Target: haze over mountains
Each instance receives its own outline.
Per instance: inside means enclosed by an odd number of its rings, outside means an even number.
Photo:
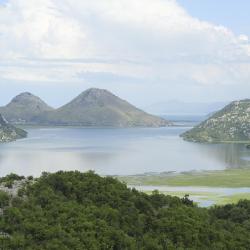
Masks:
[[[171,125],[171,123],[159,117],[147,113],[135,107],[126,101],[121,99],[110,92],[106,90],[93,88],[85,91],[77,97],[67,104],[57,109],[54,109],[41,100],[40,98],[29,93],[23,93],[14,98],[8,105],[0,108],[0,113],[2,113],[7,120],[14,124],[37,125],[48,125],[71,126],[83,126],[106,127],[158,127]]]
[[[224,107],[227,103],[225,102],[213,102],[209,103],[203,102],[190,102],[176,101],[174,100],[172,101],[155,103],[146,107],[145,108],[146,111],[153,114],[159,115],[201,115],[205,116],[210,114]]]

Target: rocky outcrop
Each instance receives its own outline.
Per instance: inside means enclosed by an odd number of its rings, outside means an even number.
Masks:
[[[15,127],[9,124],[1,114],[0,117],[0,143],[5,142],[15,141],[15,140],[19,139],[24,138],[27,136],[27,132],[21,129]]]

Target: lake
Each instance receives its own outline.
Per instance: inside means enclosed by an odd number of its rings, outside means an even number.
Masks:
[[[39,176],[42,171],[54,172],[58,170],[81,170],[79,171],[94,170],[101,175],[124,175],[139,174],[149,172],[162,172],[175,171],[179,172],[195,170],[219,170],[227,168],[236,168],[249,165],[250,151],[243,145],[232,144],[220,145],[211,145],[191,143],[183,141],[179,135],[191,127],[169,127],[165,128],[104,129],[84,128],[26,128],[29,134],[27,138],[14,142],[0,145],[0,177],[12,172],[22,175],[30,175]]]

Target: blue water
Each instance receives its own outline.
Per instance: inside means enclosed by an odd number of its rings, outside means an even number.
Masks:
[[[13,172],[24,175],[33,175],[37,176],[44,171],[54,172],[60,170],[81,170],[79,171],[94,170],[99,174],[118,175],[138,174],[148,172],[156,172],[175,171],[180,172],[194,170],[210,170],[230,168],[245,167],[249,165],[250,150],[247,150],[244,145],[210,145],[190,143],[182,140],[179,135],[190,127],[170,127],[168,128],[105,129],[67,128],[26,128],[29,134],[28,138],[14,142],[0,145],[0,176]]]

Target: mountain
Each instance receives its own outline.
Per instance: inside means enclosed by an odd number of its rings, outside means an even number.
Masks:
[[[10,103],[4,107],[0,107],[0,113],[4,115],[4,116],[10,123],[17,124],[36,124],[37,122],[38,117],[45,112],[52,111],[53,109],[44,102],[38,97],[31,94],[32,93],[24,92],[26,93],[21,93],[21,94],[12,99]]]
[[[208,142],[212,143],[221,142],[250,141],[250,99],[245,99],[247,100],[235,101],[233,102],[214,114],[209,118],[197,126],[181,135],[185,140],[197,142]]]
[[[169,101],[167,102],[163,102],[155,103],[151,105],[144,108],[147,112],[154,114],[169,115],[169,116],[174,115],[183,115],[187,116],[188,115],[201,115],[205,116],[208,114],[220,109],[224,107],[227,103],[223,102],[213,102],[209,103],[203,102],[191,102],[173,101]]]
[[[162,118],[151,115],[146,113],[130,104],[126,101],[121,99],[110,92],[108,90],[92,88],[85,91],[69,103],[58,109],[52,112],[49,112],[42,116],[41,123],[45,121],[50,124],[59,125],[89,126],[100,127],[139,127],[137,126],[146,127],[157,127],[170,125],[170,123]]]
[[[0,142],[8,142],[23,138],[27,136],[27,132],[21,129],[15,127],[11,125],[4,119],[2,115],[0,115]]]
[[[7,120],[14,124],[45,125],[72,126],[82,126],[105,127],[158,127],[171,125],[171,123],[162,118],[146,113],[130,104],[126,101],[121,99],[110,92],[108,90],[92,88],[85,91],[69,103],[58,109],[54,109],[50,107],[39,98],[29,93],[23,93],[14,98],[7,106],[0,108],[0,112],[5,116]]]

